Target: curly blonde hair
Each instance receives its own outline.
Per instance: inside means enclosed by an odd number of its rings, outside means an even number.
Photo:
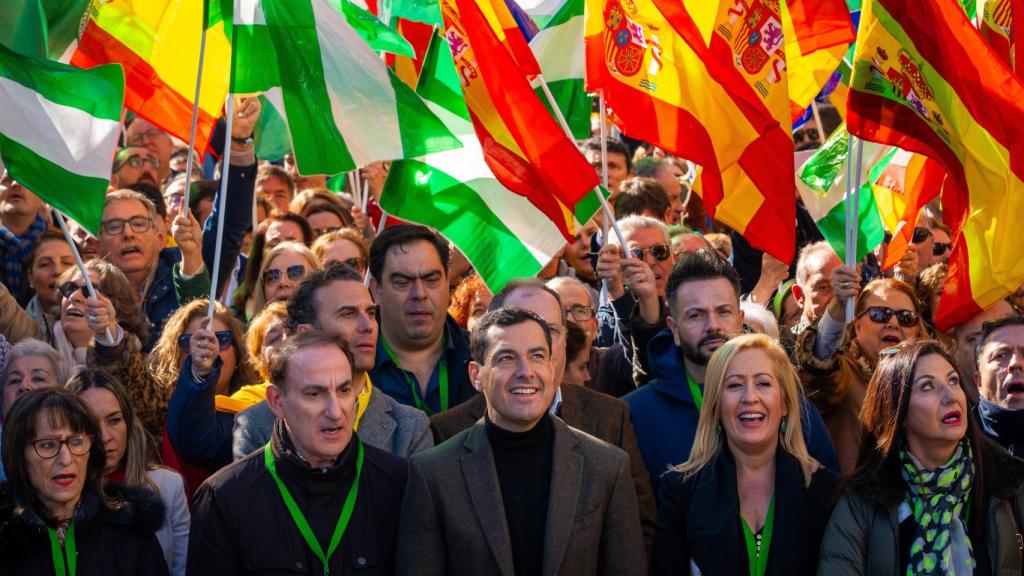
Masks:
[[[260,313],[256,315],[250,323],[246,335],[246,344],[251,361],[262,379],[267,382],[269,376],[269,367],[262,361],[261,352],[269,326],[276,318],[284,321],[287,317],[287,305],[283,302],[275,302],[266,306]]]

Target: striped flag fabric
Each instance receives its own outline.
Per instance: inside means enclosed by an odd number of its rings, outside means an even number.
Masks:
[[[0,110],[0,160],[12,178],[98,236],[106,190],[110,180],[113,155],[120,132],[119,122],[124,98],[124,76],[120,66],[105,65],[83,70],[53,61],[19,55],[0,44]]]
[[[566,244],[558,226],[524,197],[504,187],[489,168],[461,92],[461,85],[452,58],[443,40],[436,36],[427,52],[417,91],[463,144],[462,148],[393,163],[381,197],[381,207],[396,217],[434,227],[457,246],[467,257],[492,292],[496,293],[512,278],[535,276]],[[575,217],[581,222],[587,222],[599,209],[598,199],[592,194],[575,206]]]
[[[970,317],[1015,290],[1024,282],[1024,246],[1020,243],[1016,216],[1024,212],[1024,143],[1019,136],[1024,120],[1024,85],[991,51],[956,0],[872,0],[864,2],[850,94],[848,120],[851,132],[867,140],[892,145],[926,156],[938,162],[949,175],[943,191],[943,216],[953,231],[953,249],[942,301],[935,319],[942,331]]]
[[[235,0],[233,14],[233,43],[236,48],[231,90],[236,93],[266,92],[266,97],[282,115],[287,124],[298,170],[305,175],[341,173],[377,161],[414,157],[460,146],[460,142],[428,108],[410,88],[397,78],[329,0]]]
[[[120,63],[125,69],[125,106],[168,133],[189,142],[196,78],[199,64],[200,40],[204,24],[204,0],[110,0],[93,3],[89,11],[89,18],[70,61],[73,66],[84,68],[110,63]],[[196,144],[197,150],[205,151],[225,101],[228,89],[231,46],[223,29],[210,29],[207,36],[202,86],[198,104],[199,111]]]
[[[529,43],[535,55],[545,79],[558,107],[567,121],[574,138],[582,140],[589,138],[591,130],[592,97],[585,90],[585,72],[586,68],[584,43],[585,21],[584,14],[585,0],[564,0],[561,6]],[[538,87],[535,92],[547,104],[542,88]]]

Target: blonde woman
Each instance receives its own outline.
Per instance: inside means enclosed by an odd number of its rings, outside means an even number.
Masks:
[[[251,301],[246,304],[246,319],[251,319],[263,309],[268,303],[278,301],[287,301],[296,287],[308,273],[321,267],[320,260],[309,248],[297,242],[283,242],[270,249],[265,256],[254,286]]]
[[[802,431],[798,378],[783,349],[769,337],[758,333],[736,337],[717,350],[709,361],[702,408],[692,452],[685,463],[669,470],[661,481],[661,503],[652,551],[651,574],[689,574],[693,564],[704,576],[723,574],[815,574],[821,535],[830,515],[837,476],[808,455]]]

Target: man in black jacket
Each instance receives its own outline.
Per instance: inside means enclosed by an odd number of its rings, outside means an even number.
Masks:
[[[974,376],[974,384],[978,386],[979,394],[978,410],[983,432],[1017,457],[1024,457],[1024,316],[1011,316],[996,321],[984,323],[976,345],[977,370]]]
[[[260,573],[345,574],[392,574],[399,517],[407,476],[405,461],[361,442],[352,429],[359,405],[352,374],[353,358],[346,340],[331,332],[309,332],[289,338],[271,363],[267,402],[278,418],[268,445],[221,470],[202,485],[194,498],[187,571],[189,575]]]

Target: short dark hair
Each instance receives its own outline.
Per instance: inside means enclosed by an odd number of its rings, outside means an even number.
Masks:
[[[666,288],[666,297],[669,302],[670,310],[676,313],[676,293],[679,287],[687,282],[717,279],[721,278],[727,280],[733,288],[737,301],[741,292],[739,276],[735,269],[712,248],[702,248],[689,254],[677,263],[669,277]]]
[[[447,242],[437,232],[425,226],[413,224],[400,224],[395,226],[385,228],[375,239],[371,245],[369,255],[369,269],[375,281],[382,282],[382,274],[388,254],[393,247],[399,247],[421,241],[427,242],[436,249],[446,276],[449,268],[450,251]]]
[[[536,277],[525,277],[511,280],[494,296],[488,308],[489,312],[507,307],[507,301],[515,291],[523,289],[530,289],[539,290],[547,293],[554,298],[560,311],[561,319],[561,325],[565,327],[567,320],[567,316],[561,299],[557,292],[546,284],[544,281]]]
[[[566,326],[566,361],[568,362],[576,359],[581,352],[584,352],[587,342],[587,332],[575,322],[569,321]]]
[[[615,153],[620,154],[624,157],[627,172],[632,172],[632,159],[630,151],[626,144],[616,139],[606,139],[606,148],[608,153]],[[585,145],[585,149],[599,151],[601,150],[601,141],[600,137],[594,137],[587,141]]]
[[[158,215],[166,220],[167,212],[166,204],[159,187],[143,182],[137,182],[124,188],[141,193],[152,202]]]
[[[295,184],[294,180],[287,170],[280,166],[272,164],[265,164],[258,169],[255,185],[257,186],[266,180],[272,177],[278,178],[285,183],[290,195],[294,196],[295,190]]]
[[[43,517],[47,515],[29,477],[28,467],[25,459],[26,447],[37,438],[36,421],[38,414],[44,414],[52,428],[64,426],[73,433],[90,435],[92,440],[84,482],[83,494],[91,491],[100,495],[106,501],[102,486],[102,475],[106,459],[99,426],[92,411],[75,393],[60,387],[48,387],[30,391],[19,396],[14,403],[6,419],[2,442],[2,458],[9,484],[17,500]]]
[[[200,202],[207,199],[213,201],[219,189],[219,182],[214,180],[199,180],[191,183],[189,189],[189,209],[196,218],[200,218],[197,211]]]
[[[633,177],[623,181],[619,191],[614,200],[614,214],[617,220],[632,215],[646,215],[645,211],[659,219],[672,207],[667,193],[659,183],[651,178],[641,177]]]
[[[306,275],[296,288],[287,303],[286,329],[291,334],[295,333],[299,325],[309,324],[316,328],[318,324],[319,304],[317,297],[317,291],[336,281],[350,281],[362,284],[363,278],[351,266],[336,261],[325,269],[315,270]]]
[[[350,370],[354,370],[355,365],[348,341],[338,333],[330,331],[308,331],[297,335],[289,336],[279,350],[271,358],[268,372],[271,383],[284,390],[284,383],[286,379],[290,361],[293,356],[303,350],[311,348],[335,346],[343,352],[349,364]]]
[[[486,355],[490,347],[490,343],[487,337],[488,330],[492,327],[508,327],[530,321],[537,323],[544,333],[549,353],[551,352],[552,344],[551,328],[540,316],[533,312],[520,307],[505,307],[489,311],[477,321],[470,335],[470,349],[473,360],[479,364],[484,364]]]
[[[980,367],[983,349],[988,339],[997,331],[1005,327],[1012,326],[1024,326],[1024,316],[1020,315],[1014,315],[996,320],[982,323],[982,328],[975,345],[975,357],[976,367]]]
[[[638,159],[633,165],[633,173],[638,177],[653,178],[657,177],[657,173],[669,165],[667,161],[653,156],[645,156]]]

